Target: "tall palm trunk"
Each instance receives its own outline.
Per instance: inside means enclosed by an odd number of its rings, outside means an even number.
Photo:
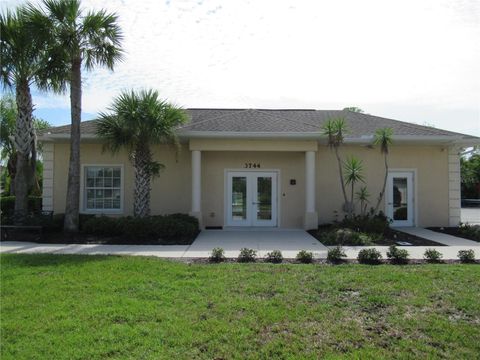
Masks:
[[[147,217],[150,213],[150,202],[151,180],[151,174],[152,154],[147,144],[142,143],[137,145],[133,155],[133,164],[135,171],[134,209],[134,216],[139,217]]]
[[[32,119],[32,114],[33,110],[32,99],[29,85],[27,80],[18,83],[16,89],[16,97],[18,113],[16,124],[14,140],[16,151],[15,197],[15,223],[21,223],[24,219],[28,212],[28,190],[32,183],[34,171],[32,164],[36,162],[35,141],[35,134]]]
[[[346,192],[342,167],[342,162],[339,155],[337,146],[335,146],[334,149],[337,160],[339,172],[341,186],[342,192],[344,198],[345,206],[345,211],[346,209],[348,214],[349,212],[350,207]]]
[[[71,118],[70,156],[66,203],[64,227],[65,231],[74,233],[79,231],[79,208],[80,186],[80,133],[82,92],[81,85],[81,58],[79,57],[72,61],[71,72],[70,90]]]
[[[384,154],[384,159],[385,171],[383,187],[379,195],[375,209],[375,213],[377,213],[386,190],[386,186],[388,177],[388,170],[389,170],[387,158],[388,154],[386,151]]]
[[[11,180],[10,185],[10,190],[9,195],[14,197],[15,193],[15,179],[16,173],[17,159],[17,155],[15,151],[10,157],[7,164],[7,169]]]
[[[351,186],[351,196],[348,211],[349,209],[349,216],[352,217],[354,213],[354,189],[355,183],[356,182],[352,181]]]

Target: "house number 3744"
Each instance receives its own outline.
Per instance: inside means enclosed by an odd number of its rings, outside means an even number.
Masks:
[[[262,167],[260,165],[260,163],[254,163],[248,162],[250,163],[245,163],[244,166],[244,168],[258,168]]]

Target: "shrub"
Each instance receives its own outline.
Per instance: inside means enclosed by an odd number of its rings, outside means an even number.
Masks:
[[[404,249],[400,249],[395,246],[396,245],[392,245],[388,248],[390,249],[387,251],[387,256],[391,263],[396,264],[404,264],[408,263],[408,259],[409,255],[408,251]]]
[[[140,218],[136,217],[119,217],[97,216],[88,218],[82,223],[81,230],[83,233],[100,236],[121,237],[127,239],[152,239],[161,242],[174,240],[177,242],[192,239],[198,232],[198,219],[187,215],[174,214],[163,216],[159,215]]]
[[[97,217],[93,217],[88,219],[84,222],[82,227],[82,231],[87,234],[103,236],[118,236],[122,234],[122,227],[117,219],[118,218],[114,218],[105,216],[101,216]]]
[[[335,230],[322,234],[321,238],[321,242],[326,245],[349,245],[354,246],[371,245],[373,242],[372,238],[367,234],[357,232],[353,230],[347,228],[343,228]]]
[[[12,218],[14,214],[15,200],[15,196],[2,196],[0,199],[0,204],[1,218],[2,224],[10,223],[12,222]],[[28,213],[40,213],[42,210],[42,197],[34,196],[28,196]]]
[[[313,253],[305,250],[301,250],[298,254],[297,253],[296,260],[300,262],[305,264],[314,262],[313,261]]]
[[[380,264],[382,256],[380,252],[374,248],[369,248],[371,249],[363,249],[359,251],[357,258],[360,264],[368,264],[373,265]]]
[[[475,261],[475,255],[474,250],[470,249],[471,250],[460,250],[457,255],[461,262],[464,263],[474,263]]]
[[[251,262],[255,262],[257,254],[256,250],[247,248],[242,248],[237,259],[237,261],[242,263]]]
[[[368,233],[385,234],[389,228],[391,220],[390,220],[381,212],[377,213],[379,214],[374,215],[371,213],[363,215],[356,215],[350,218],[345,218],[340,222],[340,226],[348,228],[358,232]]]
[[[441,259],[443,256],[440,252],[435,249],[427,249],[424,254],[424,258],[427,262],[432,263],[436,263],[441,262]]]
[[[219,263],[224,261],[225,260],[224,249],[222,248],[217,247],[213,249],[209,258],[209,260],[210,262],[215,263]]]
[[[334,248],[328,250],[327,256],[327,260],[332,263],[338,263],[342,261],[346,256],[346,255],[341,246],[338,246]]]
[[[282,263],[283,259],[283,256],[280,250],[274,250],[266,254],[265,260],[266,262],[275,263]]]
[[[459,230],[460,234],[470,239],[472,239],[480,242],[480,225],[473,225],[466,223],[460,223],[459,228]]]

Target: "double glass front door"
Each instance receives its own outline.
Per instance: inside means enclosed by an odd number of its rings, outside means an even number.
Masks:
[[[277,226],[277,173],[273,172],[253,172],[227,172],[227,226],[268,226],[272,227]]]

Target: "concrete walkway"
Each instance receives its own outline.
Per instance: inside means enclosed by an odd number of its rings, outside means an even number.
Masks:
[[[399,228],[395,228],[395,230],[436,242],[444,245],[451,246],[480,246],[480,243],[470,240],[430,230],[422,228],[414,227],[403,227]]]
[[[212,249],[219,246],[225,250],[225,256],[232,258],[238,256],[241,248],[249,248],[257,250],[257,256],[263,258],[269,252],[273,250],[280,250],[285,258],[295,258],[297,254],[300,250],[305,250],[313,252],[314,254],[327,253],[328,249],[306,231],[297,229],[259,229],[251,230],[247,229],[243,230],[206,230],[202,231],[194,242],[186,252],[184,256],[188,258],[208,257]]]
[[[255,249],[259,258],[263,258],[267,252],[276,249],[280,250],[285,258],[294,258],[301,249],[313,252],[315,258],[326,259],[328,249],[305,231],[280,229],[276,230],[203,230],[191,246],[169,245],[95,245],[73,244],[42,244],[23,242],[15,242],[9,241],[0,243],[0,253],[41,253],[64,254],[111,255],[121,255],[152,256],[164,258],[207,258],[214,247],[221,247],[225,250],[226,256],[232,258],[237,257],[241,248],[245,247]],[[458,251],[472,248],[475,252],[476,259],[480,259],[480,243],[441,234],[449,237],[439,240],[437,233],[427,230],[424,236],[436,237],[430,240],[444,243],[449,241],[453,246],[444,246],[434,247],[414,246],[398,247],[408,250],[411,259],[423,259],[424,250],[433,248],[441,252],[444,260],[456,260]],[[344,250],[348,259],[356,259],[359,251],[365,247],[345,246]],[[381,252],[386,259],[387,246],[371,246]],[[416,235],[425,229],[407,229]]]

